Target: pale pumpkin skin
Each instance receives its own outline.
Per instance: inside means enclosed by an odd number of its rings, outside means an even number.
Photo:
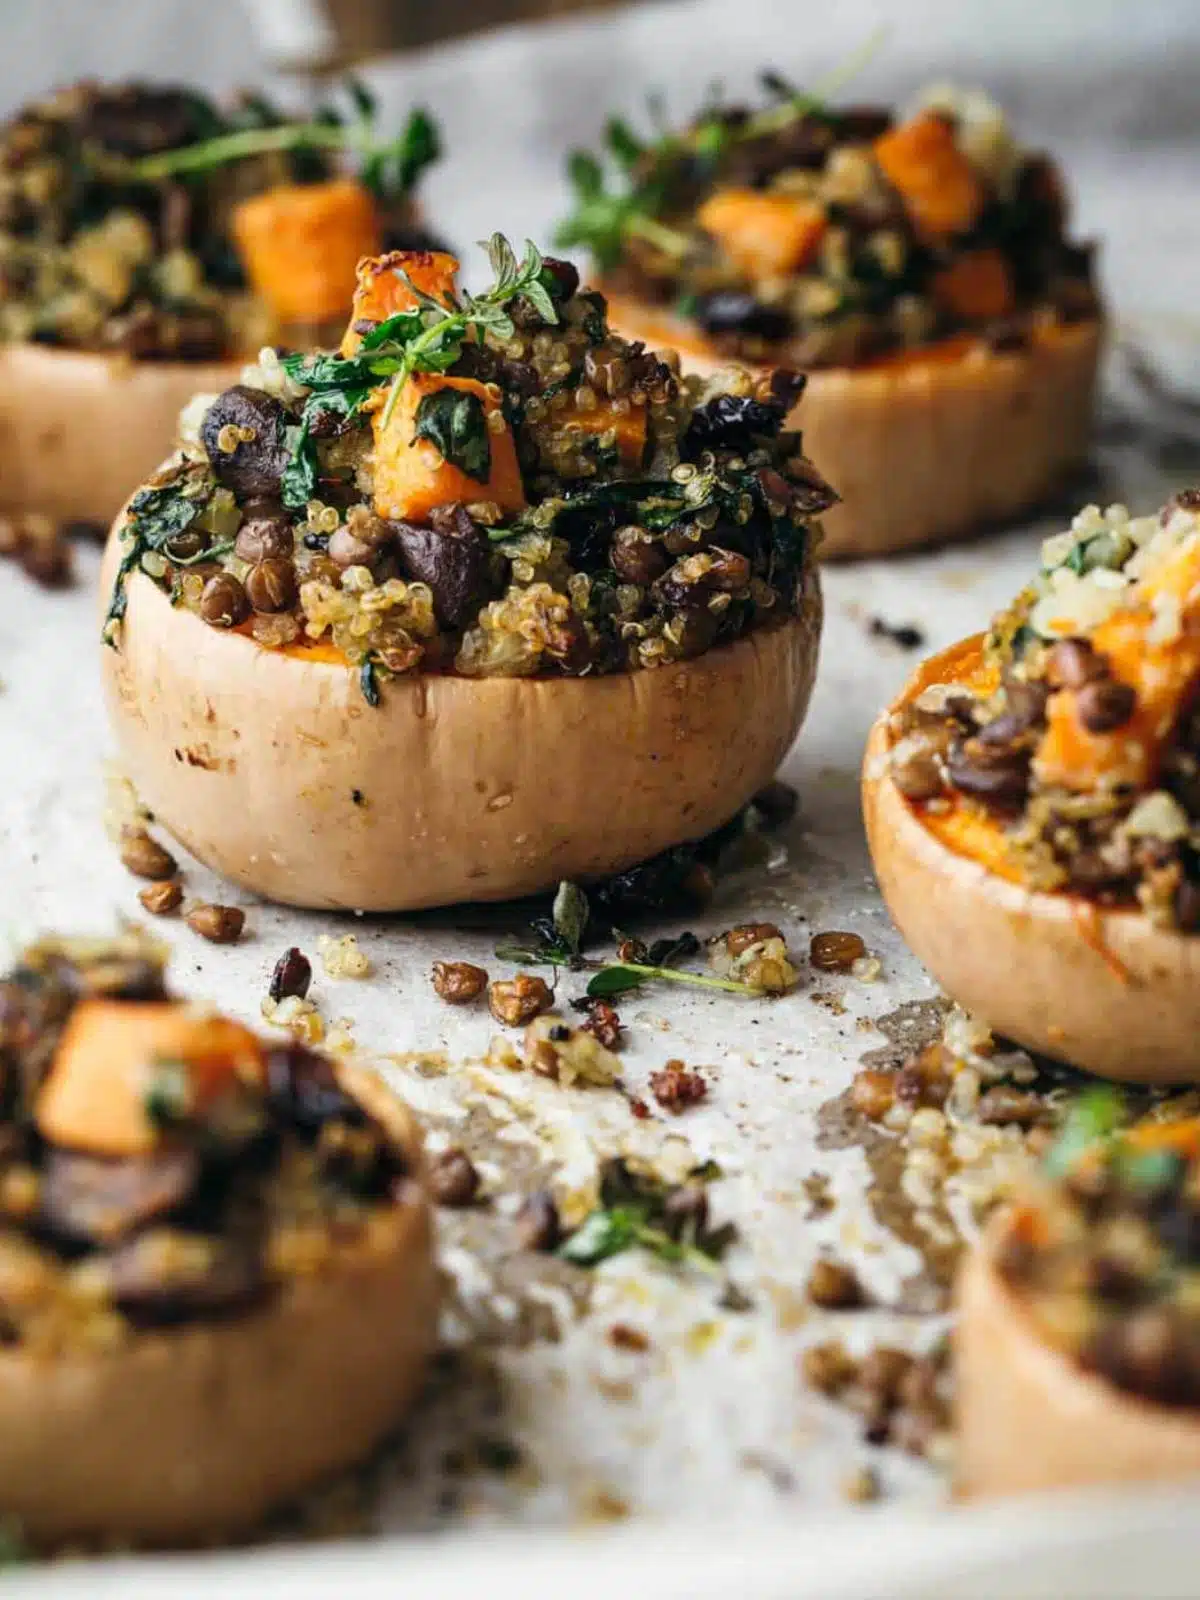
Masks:
[[[379,707],[366,704],[355,671],[343,663],[262,648],[247,636],[218,631],[171,603],[144,574],[132,577],[118,649],[103,648],[101,664],[110,715],[126,770],[157,819],[202,861],[233,881],[274,901],[312,908],[381,911],[512,898],[611,874],[722,825],[772,778],[802,723],[815,676],[822,612],[818,580],[809,570],[799,613],[681,664],[593,678],[483,679],[417,674],[382,683]],[[119,558],[117,520],[100,579],[105,605]]]
[[[843,501],[824,515],[823,559],[867,558],[964,537],[1036,507],[1084,461],[1092,431],[1097,373],[1103,339],[1102,323],[1094,320],[1055,327],[1018,351],[994,351],[979,342],[949,341],[862,366],[814,370],[786,425],[803,432],[805,450]],[[610,322],[621,335],[679,351],[684,371],[707,375],[736,364],[714,352],[695,327],[621,295],[608,295]]]
[[[115,1350],[33,1358],[16,1349],[0,1351],[0,1502],[39,1548],[83,1541],[158,1546],[198,1544],[250,1532],[275,1507],[369,1455],[401,1421],[422,1382],[427,1359],[434,1349],[440,1293],[418,1130],[406,1111],[374,1078],[340,1065],[342,1083],[383,1121],[409,1158],[410,1177],[365,1237],[342,1246],[330,1268],[292,1280],[266,1305],[219,1321],[138,1333]]]
[[[910,948],[948,994],[998,1033],[1029,1049],[1108,1078],[1139,1085],[1200,1082],[1200,938],[1156,927],[1139,911],[1101,909],[1073,895],[1035,891],[1001,877],[978,861],[949,849],[928,828],[888,775],[890,711],[881,716],[870,733],[863,769],[863,807],[873,864],[888,910]],[[935,661],[919,670],[892,709],[898,709],[930,682],[940,680]]]
[[[174,448],[180,411],[198,393],[217,393],[238,382],[244,361],[198,362],[136,361],[126,356],[90,353],[14,342],[0,348],[0,511],[42,513],[57,521],[89,521],[106,526],[128,498],[131,485],[142,482]]]
[[[1003,1216],[995,1218],[983,1240],[966,1259],[958,1281],[955,1337],[955,1487],[962,1498],[1184,1478],[1200,1474],[1200,1415],[1186,1409],[1156,1406],[1087,1373],[1041,1338],[1025,1307],[997,1272],[993,1258],[1004,1228]]]

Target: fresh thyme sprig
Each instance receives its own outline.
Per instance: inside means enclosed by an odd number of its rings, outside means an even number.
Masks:
[[[310,151],[348,152],[362,157],[361,181],[380,199],[403,197],[410,192],[425,169],[442,154],[438,127],[424,109],[414,109],[398,136],[382,138],[377,129],[377,107],[373,96],[359,80],[351,79],[347,85],[357,116],[348,121],[333,107],[323,107],[312,119],[238,128],[175,149],[128,161],[104,154],[102,164],[130,180],[147,182],[208,171],[238,161],[262,155]]]
[[[516,330],[508,308],[517,297],[526,298],[545,322],[554,326],[559,320],[556,306],[542,278],[543,257],[532,241],[526,241],[525,256],[519,261],[505,236],[497,232],[483,245],[496,278],[491,288],[476,296],[465,290],[443,302],[419,289],[405,275],[405,281],[418,301],[417,328],[403,342],[403,350],[380,421],[386,427],[404,384],[415,371],[445,372],[459,359],[464,344],[472,333],[480,344],[489,332],[502,341],[512,338]]]
[[[538,940],[532,944],[502,944],[496,947],[496,958],[526,965],[549,965],[593,972],[586,989],[588,998],[607,998],[632,991],[651,981],[666,981],[697,988],[759,998],[765,990],[743,981],[688,972],[668,963],[695,953],[701,947],[693,935],[687,934],[652,946],[645,961],[621,960],[598,962],[585,959],[580,952],[592,913],[586,895],[577,885],[565,881],[558,886],[551,917],[534,919],[533,928]]]
[[[312,428],[317,416],[332,412],[347,419],[355,417],[375,390],[390,383],[380,423],[387,426],[406,381],[416,372],[445,372],[455,365],[472,334],[481,343],[486,332],[508,340],[515,331],[509,308],[516,297],[524,297],[547,323],[556,325],[560,317],[543,275],[543,256],[530,241],[520,262],[507,239],[498,232],[484,245],[496,279],[491,288],[478,295],[450,292],[444,301],[423,291],[401,273],[417,304],[390,316],[364,336],[357,351],[349,357],[322,353],[285,356],[282,363],[290,378],[309,390],[291,438],[291,457],[283,479],[283,498],[288,507],[301,508],[314,496],[317,480],[317,464]]]

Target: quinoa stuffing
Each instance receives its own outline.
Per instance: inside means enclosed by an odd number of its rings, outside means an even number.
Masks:
[[[496,281],[478,296],[456,288],[457,261],[436,252],[397,253],[361,263],[353,317],[339,353],[281,357],[268,348],[240,384],[184,413],[181,454],[134,497],[123,533],[124,553],[105,633],[118,644],[128,574],[139,570],[213,627],[241,631],[268,648],[332,647],[357,672],[365,699],[376,705],[387,679],[430,670],[472,676],[590,675],[649,668],[683,660],[796,613],[805,599],[818,515],[837,498],[802,455],[800,435],[782,429],[804,379],[784,371],[756,379],[737,371],[709,381],[679,377],[677,363],[609,331],[603,296],[580,289],[576,269],[529,248],[520,262],[500,235],[488,245]]]
[[[141,1331],[245,1314],[270,1302],[293,1278],[323,1271],[340,1250],[369,1246],[380,1213],[403,1196],[408,1156],[343,1088],[330,1061],[298,1045],[265,1043],[234,1022],[169,1000],[159,946],[131,933],[112,940],[46,939],[26,950],[0,987],[0,1345],[41,1355],[116,1349]]]
[[[611,291],[654,305],[704,334],[725,355],[754,361],[782,359],[805,369],[851,365],[953,336],[981,336],[1000,348],[1020,348],[1053,323],[1098,316],[1089,249],[1067,237],[1067,200],[1058,168],[1048,156],[1023,149],[999,109],[984,93],[945,87],[929,89],[899,121],[885,106],[830,106],[770,73],[763,76],[767,102],[760,106],[710,104],[688,125],[647,140],[617,118],[609,122],[604,157],[576,151],[568,166],[576,207],[560,228],[559,243],[589,249]]]
[[[279,322],[314,326],[343,311],[348,295],[328,306],[280,303],[261,272],[260,218],[281,230],[291,221],[357,225],[362,251],[428,242],[416,226],[410,193],[421,171],[438,154],[437,132],[425,114],[417,111],[397,139],[384,140],[375,133],[373,103],[360,85],[352,84],[353,114],[327,106],[310,121],[291,121],[259,94],[245,95],[226,111],[190,88],[139,83],[106,85],[84,82],[24,107],[0,129],[0,338],[119,353],[143,360],[205,360],[254,350]],[[351,150],[362,154],[359,179],[341,176],[341,155]]]
[[[1125,1391],[1163,1406],[1200,1406],[1200,1180],[1200,1134],[1195,1119],[1147,1121],[1119,1129],[1124,1113],[1116,1092],[1097,1089],[1076,1104],[1040,1178],[1008,1215],[996,1250],[995,1266],[1030,1315],[1041,1337],[1079,1365]]]
[[[889,768],[893,781],[930,827],[961,848],[995,849],[999,869],[1038,890],[1068,892],[1105,906],[1140,908],[1159,926],[1200,933],[1200,720],[1195,696],[1200,680],[1200,491],[1186,491],[1153,516],[1134,517],[1122,506],[1085,508],[1067,531],[1045,541],[1038,577],[994,623],[981,658],[964,651],[947,681],[933,682],[892,716]]]

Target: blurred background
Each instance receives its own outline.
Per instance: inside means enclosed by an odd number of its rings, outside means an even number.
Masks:
[[[764,65],[810,85],[880,32],[879,47],[846,91],[856,100],[902,100],[920,85],[936,79],[982,84],[1008,109],[1024,142],[1046,144],[1061,155],[1074,191],[1080,230],[1105,236],[1104,270],[1116,303],[1176,316],[1194,301],[1192,215],[1198,164],[1196,88],[1200,78],[1200,0],[966,0],[661,0],[649,5],[607,0],[203,0],[1,0],[0,111],[78,77],[166,77],[220,92],[259,82],[300,103],[340,68],[351,63],[371,81],[387,113],[399,118],[414,102],[429,107],[442,125],[448,158],[428,176],[426,208],[446,237],[465,244],[495,227],[545,240],[563,207],[563,153],[573,145],[593,143],[613,110],[644,117],[648,95],[660,92],[672,116],[688,113],[717,80],[730,95],[747,92]]]

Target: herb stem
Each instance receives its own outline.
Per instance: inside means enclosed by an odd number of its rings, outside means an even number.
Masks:
[[[622,961],[601,966],[600,971],[616,969],[642,974],[649,978],[661,979],[687,985],[759,997],[766,991],[757,986],[733,979],[725,979],[692,973],[672,967],[646,965]]]
[[[357,149],[369,152],[380,146],[363,124],[348,127],[307,122],[263,129],[246,129],[130,162],[125,167],[131,177],[151,181],[182,173],[199,171],[253,156],[305,148]]]
[[[648,215],[641,213],[630,215],[627,225],[628,232],[646,240],[664,253],[676,257],[682,257],[690,247],[690,241],[684,234],[670,228]]]

